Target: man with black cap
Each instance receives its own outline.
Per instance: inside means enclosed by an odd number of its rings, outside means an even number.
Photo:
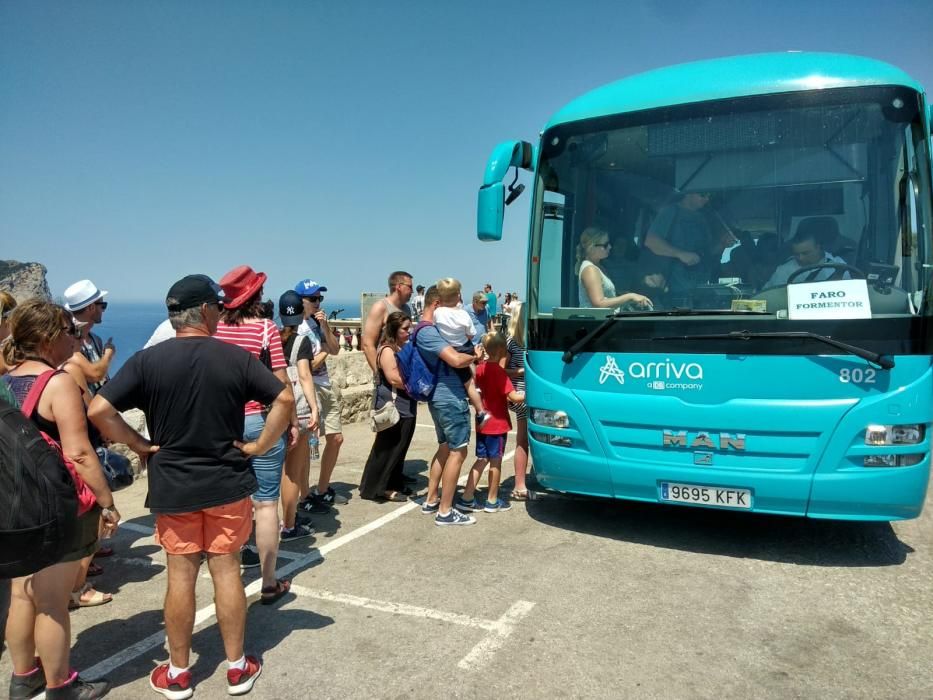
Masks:
[[[291,388],[283,385],[254,355],[234,345],[213,338],[224,302],[220,287],[205,275],[191,275],[173,284],[166,299],[169,317],[177,336],[135,354],[93,400],[87,415],[101,431],[131,445],[140,439],[117,413],[136,407],[144,411],[154,444],[160,447],[149,459],[147,505],[156,515],[156,540],[166,550],[169,581],[163,610],[171,662],[159,665],[150,675],[150,687],[168,697],[191,697],[192,678],[188,669],[195,608],[195,586],[202,554],[206,554],[228,667],[227,678],[229,694],[248,693],[262,669],[258,658],[244,655],[246,603],[237,554],[252,532],[251,494],[258,488],[248,458],[267,452],[287,429],[294,404]],[[240,441],[244,433],[244,405],[252,399],[270,407],[263,432],[255,441],[244,444]]]

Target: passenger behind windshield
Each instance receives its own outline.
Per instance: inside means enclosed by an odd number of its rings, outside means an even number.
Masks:
[[[711,251],[713,242],[711,228],[706,218],[701,212],[711,199],[711,194],[707,192],[689,192],[678,196],[676,200],[662,208],[648,230],[645,239],[645,247],[649,253],[662,259],[667,271],[660,270],[665,276],[672,306],[686,308],[691,306],[692,289],[709,282],[713,261]]]
[[[792,256],[780,265],[765,284],[764,288],[786,285],[793,273],[803,268],[813,266],[821,263],[841,265],[845,265],[846,261],[824,249],[822,241],[829,240],[833,233],[838,234],[838,229],[830,231],[826,222],[831,221],[835,227],[835,220],[828,217],[812,217],[801,221],[794,237],[790,240]],[[804,282],[825,281],[838,272],[838,268],[822,267],[800,277],[794,281]],[[843,279],[850,279],[850,274],[846,272]]]
[[[579,306],[584,307],[595,307],[608,308],[621,306],[625,304],[633,304],[641,308],[652,308],[651,299],[639,293],[629,292],[617,295],[614,283],[606,274],[600,265],[610,254],[612,246],[607,232],[597,227],[588,227],[581,233],[576,255],[577,263]]]

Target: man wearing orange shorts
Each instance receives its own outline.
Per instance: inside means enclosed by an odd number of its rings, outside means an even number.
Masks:
[[[171,659],[151,672],[150,687],[172,700],[183,700],[193,695],[192,678],[188,669],[195,611],[195,586],[203,552],[213,581],[217,616],[228,664],[228,694],[237,695],[248,693],[263,669],[257,657],[244,655],[246,601],[239,566],[239,551],[252,533],[251,495],[258,487],[249,463],[250,455],[266,453],[287,429],[294,402],[291,388],[283,385],[258,359],[243,349],[210,337],[216,330],[223,303],[222,289],[205,275],[191,275],[173,284],[165,301],[176,337],[135,354],[93,399],[88,414],[97,427],[116,441],[137,444],[132,431],[117,412],[139,407],[145,413],[152,443],[160,447],[148,460],[148,506],[156,515],[156,540],[166,551],[168,582],[163,612]],[[270,407],[263,432],[255,442],[241,444],[244,427],[244,405],[252,399]]]

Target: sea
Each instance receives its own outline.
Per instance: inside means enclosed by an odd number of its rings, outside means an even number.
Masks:
[[[110,371],[112,377],[127,359],[143,347],[157,326],[167,317],[164,301],[140,302],[121,302],[117,299],[108,298],[108,307],[104,313],[102,323],[95,326],[93,332],[105,340],[111,337],[116,348],[116,354],[111,364]],[[334,300],[326,299],[322,309],[329,315],[333,312],[337,312],[337,318],[360,318],[361,300]]]

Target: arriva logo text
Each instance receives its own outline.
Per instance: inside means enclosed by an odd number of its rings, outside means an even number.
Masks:
[[[601,385],[613,378],[620,385],[625,385],[626,373],[630,379],[647,380],[644,385],[649,389],[655,391],[664,391],[674,389],[698,391],[702,389],[703,369],[701,365],[693,362],[687,363],[674,363],[668,357],[662,362],[633,362],[628,365],[627,371],[618,366],[612,355],[606,355],[606,360],[601,368],[598,381]]]
[[[668,379],[679,379],[686,378],[692,380],[703,380],[703,369],[698,363],[672,363],[669,358],[662,362],[632,362],[628,368],[629,376],[633,378]]]

